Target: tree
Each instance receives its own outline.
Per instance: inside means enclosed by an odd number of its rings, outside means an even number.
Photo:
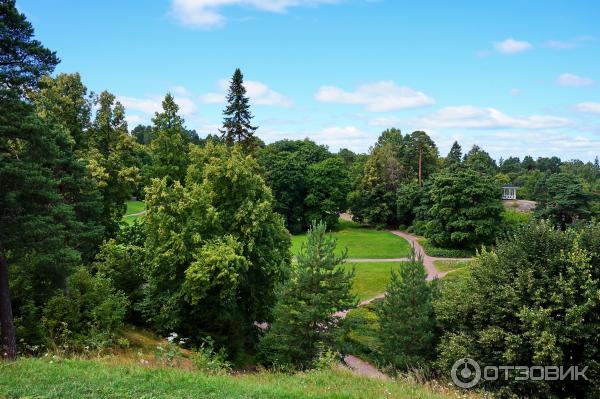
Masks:
[[[458,142],[456,141],[455,140],[446,158],[446,166],[460,165],[462,160],[462,149]]]
[[[188,151],[189,136],[183,125],[184,121],[182,117],[178,115],[179,108],[175,102],[172,95],[168,93],[162,103],[163,112],[156,112],[153,120],[153,134],[154,138],[150,144],[151,163],[146,173],[148,180],[155,178],[161,179],[166,177],[169,184],[175,181],[184,182],[187,166],[189,162]]]
[[[403,157],[407,166],[416,174],[419,185],[423,187],[423,181],[437,168],[438,150],[432,139],[423,131],[415,131],[405,137],[405,148]]]
[[[307,234],[307,241],[297,256],[297,266],[292,270],[292,274],[280,290],[274,312],[274,320],[260,343],[260,354],[264,361],[269,364],[293,366],[300,369],[309,368],[321,349],[333,344],[338,318],[335,313],[355,306],[357,302],[356,297],[350,293],[354,272],[348,273],[344,267],[345,253],[339,257],[335,253],[336,242],[334,238],[327,236],[325,223],[320,222],[312,225]]]
[[[153,126],[143,125],[139,124],[131,132],[131,134],[139,144],[146,145],[150,144],[154,137],[154,133],[152,127]]]
[[[16,8],[14,0],[5,0],[0,3],[0,100],[0,206],[0,322],[4,357],[11,359],[16,358],[16,343],[9,275],[9,261],[17,265],[30,254],[40,251],[41,259],[46,255],[50,267],[56,265],[54,255],[61,255],[71,260],[72,251],[60,242],[64,235],[62,220],[73,220],[72,208],[62,206],[51,169],[58,154],[58,149],[53,140],[52,134],[46,134],[45,128],[29,104],[21,100],[23,94],[37,85],[41,76],[53,71],[59,61],[55,54],[33,39],[33,27]]]
[[[8,96],[19,97],[29,90],[36,87],[41,77],[52,72],[60,61],[54,52],[44,47],[39,41],[34,39],[34,30],[31,23],[27,21],[25,15],[19,12],[15,5],[15,0],[1,0],[0,5],[0,46],[1,50],[0,55],[0,94],[3,100]]]
[[[312,165],[316,165],[332,157],[326,146],[318,145],[309,139],[303,140],[283,140],[272,143],[256,152],[256,156],[264,171],[265,180],[271,189],[275,200],[274,209],[284,217],[288,230],[295,234],[305,231],[311,223],[311,218],[321,219],[326,215],[315,208],[320,204],[304,202],[309,194],[309,171]],[[311,190],[315,193],[314,199],[320,198],[328,188],[319,186],[319,179],[314,179]],[[343,199],[336,193],[336,200],[333,208],[329,207],[330,211],[339,207],[343,208]],[[341,187],[345,184],[343,180],[335,183],[335,187]],[[312,216],[307,213],[309,205],[313,210]],[[315,210],[318,214],[314,214]]]
[[[349,196],[350,209],[355,220],[361,222],[377,226],[384,226],[396,224],[396,192],[399,187],[403,171],[395,155],[394,147],[389,144],[381,146],[375,147],[365,165],[362,176]]]
[[[347,210],[347,196],[351,187],[348,172],[341,160],[336,157],[332,157],[318,163],[309,166],[306,180],[307,184],[307,194],[304,200],[306,207],[306,212],[305,219],[309,221],[323,220],[330,229],[337,225],[339,218],[339,214]]]
[[[555,173],[546,178],[544,184],[546,195],[541,197],[536,209],[536,215],[541,218],[547,218],[557,225],[563,230],[569,225],[579,220],[586,220],[589,216],[589,196],[584,191],[582,186],[577,177],[566,173]]]
[[[522,162],[521,164],[522,168],[528,171],[535,169],[536,169],[536,165],[537,167],[535,160],[529,155],[528,155],[524,157]]]
[[[427,282],[427,274],[421,259],[416,259],[413,251],[410,261],[402,264],[398,272],[391,270],[391,279],[387,287],[385,296],[378,311],[380,327],[379,334],[382,359],[396,369],[404,370],[425,365],[426,361],[431,359],[433,351],[435,321],[432,302],[434,286]]]
[[[89,175],[85,158],[87,143],[86,135],[90,126],[91,102],[91,97],[87,95],[87,89],[81,81],[79,74],[67,74],[61,73],[55,79],[45,75],[40,79],[39,89],[28,93],[28,97],[32,102],[39,117],[44,119],[45,123],[62,133],[56,137],[56,145],[60,148],[61,158],[53,170],[62,197],[67,204],[71,205],[76,215],[76,220],[67,227],[73,240],[71,246],[81,252],[84,263],[89,263],[95,255],[104,235],[104,227],[102,223],[102,197],[94,182]]]
[[[223,113],[224,117],[223,128],[220,132],[225,143],[230,146],[236,142],[240,142],[246,150],[253,150],[256,145],[256,139],[254,134],[258,127],[252,125],[251,120],[253,117],[250,111],[249,99],[246,95],[246,90],[243,84],[243,76],[239,68],[235,70],[231,80],[229,90],[226,98],[228,103]]]
[[[544,221],[525,226],[499,242],[492,252],[483,251],[477,261],[473,263],[465,277],[441,283],[441,293],[433,305],[442,334],[437,350],[439,354],[438,367],[446,376],[456,360],[466,357],[474,358],[481,366],[488,365],[556,365],[590,367],[585,374],[591,381],[522,381],[512,378],[501,378],[494,382],[481,381],[487,389],[498,389],[505,397],[598,397],[599,389],[596,381],[600,371],[598,364],[600,357],[600,262],[600,225],[586,226],[579,230],[569,229],[563,232]]]
[[[177,331],[198,344],[207,336],[213,337],[219,346],[226,347],[230,354],[236,354],[252,348],[257,331],[253,326],[253,322],[269,320],[274,299],[275,285],[283,281],[290,262],[290,239],[281,219],[272,209],[272,195],[260,174],[255,159],[244,155],[238,145],[231,148],[220,145],[207,144],[204,148],[192,147],[184,186],[178,181],[168,185],[167,178],[154,179],[146,191],[146,221],[147,237],[145,243],[147,285],[144,290],[143,313],[151,325],[161,333]]]
[[[66,129],[70,137],[72,149],[78,158],[84,158],[87,145],[87,134],[90,127],[91,112],[94,98],[89,94],[78,73],[69,74],[61,73],[54,78],[46,75],[41,78],[38,89],[28,92],[28,98],[33,102],[40,117],[47,119],[49,122],[57,124]]]
[[[113,238],[118,229],[118,225],[125,211],[125,201],[130,198],[134,189],[139,170],[135,153],[136,143],[128,133],[124,107],[116,100],[114,95],[104,91],[97,98],[98,109],[93,123],[89,133],[87,157],[88,161],[88,170],[102,194],[103,198],[102,214],[105,236]]]
[[[474,145],[469,152],[465,155],[464,160],[464,165],[481,173],[490,174],[495,174],[496,169],[496,165],[495,161],[491,158],[489,154],[478,146]]]
[[[452,172],[440,172],[434,175],[427,195],[431,205],[426,214],[426,236],[434,244],[444,247],[467,248],[473,248],[483,244],[489,244],[494,241],[501,221],[501,213],[503,209],[500,199],[500,188],[494,180],[483,174],[471,169],[462,169]]]
[[[416,216],[416,209],[419,205],[424,190],[418,183],[413,181],[400,185],[396,193],[396,217],[399,224],[406,226],[410,226],[415,218]]]

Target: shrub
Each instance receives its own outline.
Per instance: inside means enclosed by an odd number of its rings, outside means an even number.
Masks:
[[[454,258],[462,258],[471,257],[475,255],[475,251],[471,249],[460,249],[444,248],[438,247],[432,244],[429,240],[425,239],[421,239],[419,242],[423,248],[426,254],[433,257]]]
[[[123,325],[123,320],[129,304],[127,299],[122,293],[115,290],[110,280],[100,276],[93,276],[81,266],[69,279],[67,293],[62,292],[58,293],[48,301],[44,308],[42,321],[51,345],[65,347],[70,344],[73,349],[79,349],[84,346],[89,346],[93,348],[100,348],[112,343],[116,330]]]
[[[231,371],[232,366],[230,362],[227,361],[227,356],[225,351],[222,347],[218,352],[214,347],[214,340],[210,337],[206,337],[197,351],[193,352],[191,356],[192,361],[197,370],[211,374],[223,374]]]

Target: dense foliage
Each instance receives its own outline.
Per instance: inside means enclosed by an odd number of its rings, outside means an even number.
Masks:
[[[197,340],[201,335],[209,335],[232,353],[238,352],[252,344],[253,330],[252,323],[269,319],[275,284],[283,281],[290,262],[289,248],[290,240],[282,220],[272,209],[272,195],[258,172],[258,165],[252,157],[245,156],[237,145],[231,149],[210,144],[203,149],[193,148],[190,154],[190,162],[184,187],[177,181],[171,186],[166,178],[153,180],[146,192],[146,222],[147,238],[145,242],[147,286],[144,293],[143,314],[156,330],[163,333],[174,331]]]
[[[470,277],[443,284],[441,295],[435,304],[436,317],[441,326],[443,336],[440,340],[438,366],[446,374],[456,360],[465,357],[476,359],[480,365],[576,365],[589,367],[586,374],[591,381],[520,381],[500,379],[489,383],[489,387],[520,396],[537,397],[597,397],[599,390],[597,380],[600,369],[600,318],[600,229],[599,225],[561,231],[544,222],[523,227],[506,240],[501,241],[493,252],[483,252],[478,260],[471,268]]]

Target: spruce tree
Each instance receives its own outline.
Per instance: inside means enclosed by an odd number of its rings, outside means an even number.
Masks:
[[[307,243],[302,248],[297,257],[297,265],[289,279],[280,290],[277,303],[274,309],[274,320],[260,344],[261,355],[267,363],[291,366],[302,369],[309,368],[321,349],[332,344],[338,320],[336,313],[356,305],[357,299],[350,291],[355,271],[347,272],[344,267],[345,253],[340,256],[335,255],[336,240],[326,235],[326,225],[322,222],[312,224],[307,235]]]
[[[390,283],[388,285],[383,303],[379,309],[381,353],[383,361],[395,368],[401,370],[422,366],[433,354],[435,320],[433,311],[432,302],[434,287],[426,280],[427,274],[421,259],[416,259],[413,251],[410,261],[402,264],[399,272],[392,271]]]
[[[227,96],[227,106],[223,112],[224,117],[223,128],[221,131],[223,141],[229,146],[239,141],[246,150],[252,150],[256,145],[256,137],[253,135],[258,127],[252,125],[251,120],[253,116],[250,111],[249,99],[246,95],[246,90],[243,84],[243,75],[238,67],[235,71],[231,80],[229,90]]]
[[[456,141],[455,140],[447,156],[446,157],[446,164],[449,166],[455,165],[459,165],[461,163],[462,155],[462,149],[458,142]]]

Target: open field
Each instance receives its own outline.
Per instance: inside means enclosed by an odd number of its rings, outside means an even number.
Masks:
[[[391,381],[375,380],[356,376],[343,369],[326,370],[292,374],[262,372],[238,375],[209,375],[177,369],[159,369],[140,366],[113,366],[90,360],[56,360],[28,358],[0,365],[0,397],[71,398],[245,398],[376,398],[408,398],[438,399],[456,397],[451,391],[447,394],[435,393],[426,387]]]
[[[354,265],[356,272],[352,292],[357,295],[361,301],[375,297],[375,296],[384,292],[390,279],[391,270],[395,270],[398,271],[401,266],[401,262],[374,262],[356,263],[352,262],[344,266],[350,271]]]
[[[374,230],[349,221],[340,220],[338,230],[329,233],[337,239],[337,252],[340,253],[347,247],[349,258],[372,258],[374,259],[407,257],[409,253],[409,245],[405,240],[386,231]],[[306,234],[292,236],[292,253],[296,255],[299,251],[302,243],[306,242]]]

